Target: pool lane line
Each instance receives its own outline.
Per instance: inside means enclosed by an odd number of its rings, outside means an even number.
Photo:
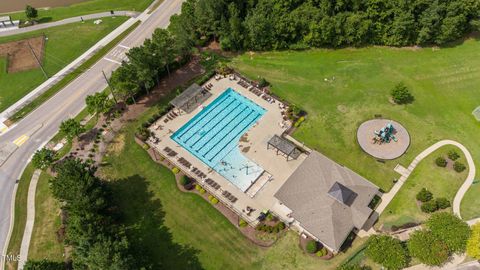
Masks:
[[[258,119],[258,116],[261,115],[257,113],[257,115],[244,127],[229,141],[231,141],[236,137],[247,130],[251,125],[252,123]],[[212,162],[213,159],[226,147],[227,147],[228,143],[227,143],[218,151],[215,154],[209,161]],[[225,139],[225,137],[237,127],[235,127],[228,133],[222,138],[219,142]],[[247,119],[252,113],[255,113],[255,110],[251,110],[253,111],[245,118],[243,119]],[[210,148],[213,149],[213,148],[214,147]]]
[[[244,113],[246,108],[248,108],[248,106],[243,106],[245,107],[241,108],[239,112],[227,123],[223,125],[222,126],[220,130],[224,130],[227,127],[234,121],[240,119],[240,121],[244,120],[240,117],[239,116],[243,113]],[[208,139],[207,137],[208,140],[199,148],[195,150],[198,152],[199,152],[209,143],[220,134],[222,133],[218,132]],[[201,155],[204,157],[211,149],[211,147],[205,154]],[[239,104],[243,105],[245,104],[241,103]],[[228,114],[227,116],[231,115],[232,114]],[[209,132],[214,129],[212,128]],[[218,127],[218,125],[214,126],[217,127]]]
[[[244,105],[243,103],[239,102],[238,103],[234,109],[230,110],[218,121],[202,136],[199,137],[194,143],[190,145],[191,146],[189,147],[198,152],[204,145],[199,149],[197,150],[193,149],[196,144],[202,140],[202,139],[207,137],[206,135],[210,133],[212,131],[217,127],[218,127],[220,123],[228,117],[232,115],[232,112],[236,111],[240,106]],[[242,110],[232,119],[234,119],[244,110]],[[211,137],[214,138],[218,133]],[[205,142],[208,143],[209,141]]]
[[[230,112],[236,109],[241,103],[237,101],[239,100],[233,99],[230,103],[218,112],[213,118],[209,119],[206,123],[201,123],[204,124],[200,127],[193,125],[198,128],[191,136],[186,139],[183,140],[184,143],[188,143],[197,133],[197,132],[201,130],[210,123],[217,119],[217,117],[222,115],[222,113],[223,113],[233,105],[234,106],[238,106],[231,110],[227,112]]]
[[[190,123],[190,127],[177,136],[175,136],[179,139],[188,132],[188,131],[209,114],[215,110],[219,105],[223,103],[232,96],[230,95],[225,95],[225,97],[220,100],[216,105],[211,108],[209,108],[209,111],[203,115],[198,119],[197,118],[194,122]],[[228,108],[228,105],[227,106]]]

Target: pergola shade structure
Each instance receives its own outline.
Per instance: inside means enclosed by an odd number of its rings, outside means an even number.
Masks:
[[[289,158],[290,157],[294,159],[297,159],[301,153],[299,149],[297,148],[295,144],[284,138],[277,135],[275,135],[268,141],[267,146],[267,150],[270,146],[274,147],[277,151],[277,155],[280,151],[281,152],[287,156],[287,162]]]
[[[174,98],[170,103],[170,104],[179,109],[187,113],[194,111],[198,106],[211,96],[211,93],[195,83],[193,84],[184,91]]]

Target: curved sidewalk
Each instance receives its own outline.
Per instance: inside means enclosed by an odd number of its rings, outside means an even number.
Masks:
[[[426,157],[438,149],[444,146],[448,145],[452,145],[458,147],[464,154],[466,158],[469,168],[469,172],[466,179],[458,191],[454,199],[453,206],[453,212],[460,217],[460,204],[463,197],[466,192],[474,180],[476,168],[471,155],[467,148],[461,144],[455,141],[451,140],[443,140],[434,144],[426,149],[418,155],[415,158],[408,167],[406,171],[388,193],[386,193],[382,196],[382,200],[381,204],[377,207],[376,212],[380,215],[385,209],[404,183],[408,178],[410,174],[417,165],[421,161]]]
[[[114,11],[113,15],[109,12],[104,12],[73,17],[57,21],[46,23],[39,24],[32,26],[22,28],[18,28],[6,31],[0,32],[0,37],[8,36],[13,35],[44,29],[56,26],[63,25],[76,22],[79,22],[83,20],[89,20],[115,16],[122,16],[137,17],[140,13],[132,11]]]
[[[37,169],[32,176],[28,191],[27,204],[27,213],[26,222],[21,244],[20,251],[20,259],[18,263],[18,269],[22,269],[28,257],[28,253],[35,220],[35,204],[36,188],[40,175],[42,171]]]

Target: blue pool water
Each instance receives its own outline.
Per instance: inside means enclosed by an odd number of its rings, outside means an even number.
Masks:
[[[266,110],[229,87],[218,97],[171,136],[172,139],[217,172],[222,175],[241,190],[246,191],[250,185],[254,182],[263,171],[263,169],[243,155],[238,148],[239,139],[249,129],[264,115]]]

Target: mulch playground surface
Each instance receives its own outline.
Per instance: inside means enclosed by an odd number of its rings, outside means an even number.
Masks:
[[[15,41],[0,44],[0,57],[7,57],[7,72],[12,73],[34,69],[39,67],[38,61],[35,58],[34,51],[40,62],[42,62],[44,57],[45,41],[44,35],[36,37]]]

